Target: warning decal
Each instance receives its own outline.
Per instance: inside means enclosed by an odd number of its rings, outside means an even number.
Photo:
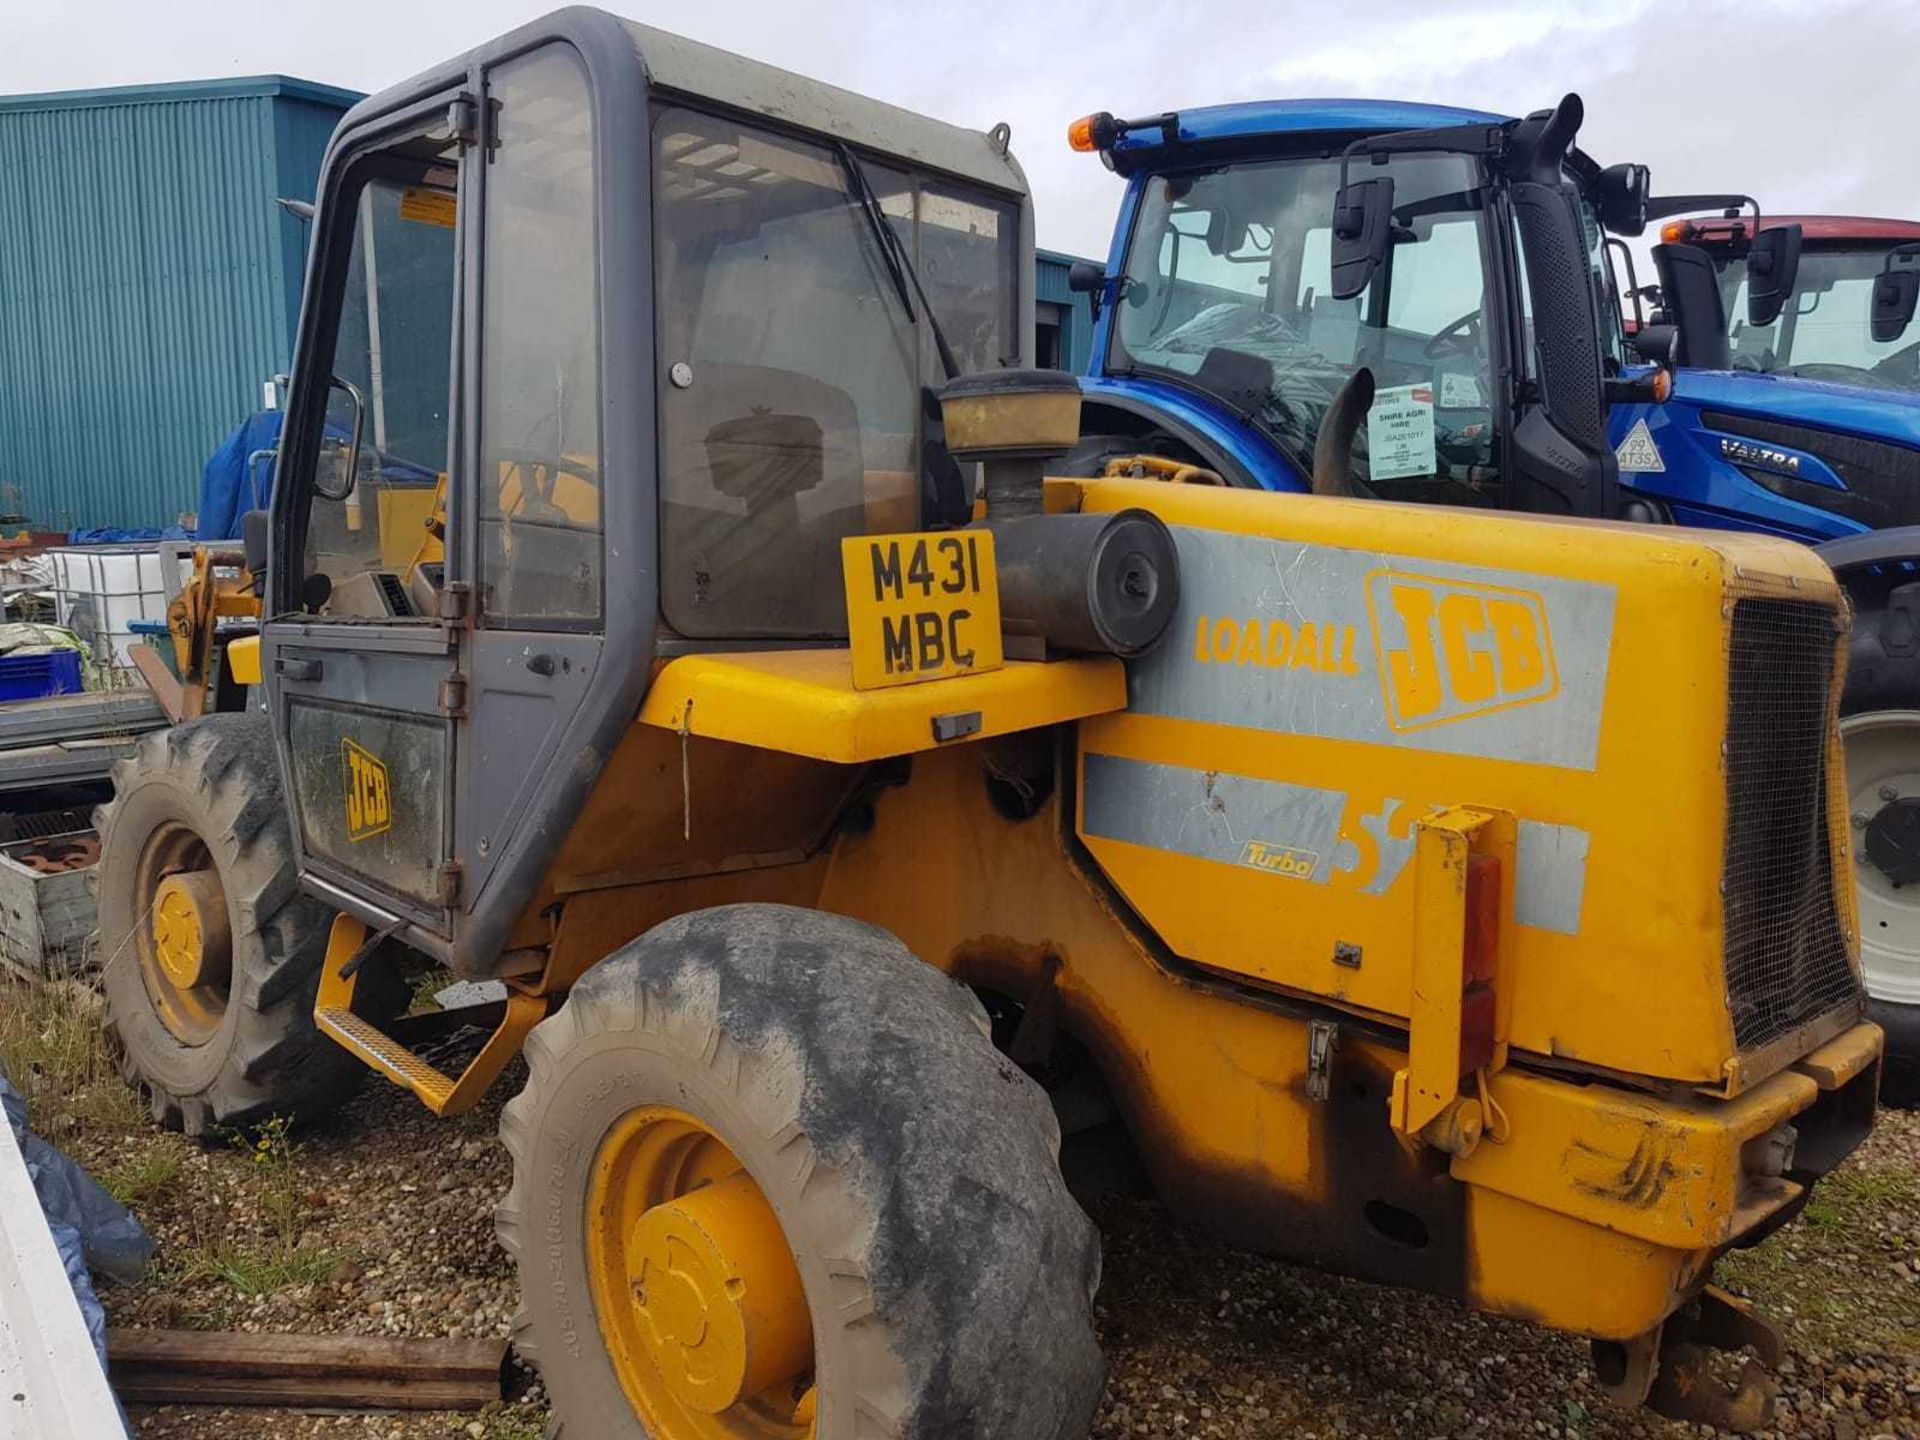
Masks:
[[[1642,418],[1636,422],[1615,451],[1620,470],[1624,472],[1664,473],[1665,467],[1660,453],[1650,433],[1646,420]]]

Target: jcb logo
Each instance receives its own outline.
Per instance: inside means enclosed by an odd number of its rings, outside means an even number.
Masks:
[[[1311,850],[1251,839],[1244,845],[1240,859],[1241,864],[1273,874],[1302,879],[1311,879],[1318,865],[1319,855]]]
[[[357,842],[388,831],[391,823],[391,800],[388,770],[383,762],[353,741],[342,739],[343,776],[349,840]]]
[[[1381,674],[1388,723],[1395,732],[1423,729],[1552,698],[1560,688],[1544,602],[1536,592],[1376,569],[1367,576],[1367,601]]]

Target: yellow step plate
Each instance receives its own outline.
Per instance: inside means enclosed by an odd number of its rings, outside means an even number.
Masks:
[[[313,1013],[317,1027],[363,1062],[412,1094],[437,1115],[456,1115],[469,1111],[520,1048],[527,1034],[547,1013],[548,998],[508,986],[506,1006],[496,1029],[458,1077],[449,1076],[354,1011],[352,1007],[360,971],[354,965],[369,937],[368,926],[350,915],[335,915]]]
[[[641,722],[668,730],[838,763],[861,763],[1123,710],[1127,704],[1123,662],[1107,657],[1043,662],[1008,661],[1003,668],[892,688],[856,690],[849,651],[837,648],[683,656],[669,661],[657,672],[640,713]]]

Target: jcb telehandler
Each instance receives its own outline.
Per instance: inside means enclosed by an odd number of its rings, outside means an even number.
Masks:
[[[1004,130],[971,134],[591,11],[566,10],[361,104],[326,159],[271,519],[248,524],[248,572],[266,577],[260,642],[229,647],[267,713],[205,715],[146,743],[102,817],[101,935],[112,1024],[158,1118],[195,1132],[338,1101],[363,1060],[445,1114],[467,1107],[522,1047],[530,1076],[502,1119],[516,1174],[498,1224],[524,1280],[517,1332],[570,1436],[1071,1439],[1087,1429],[1103,1374],[1091,1321],[1098,1239],[1062,1181],[1060,1145],[1124,1133],[1170,1207],[1247,1245],[1587,1335],[1613,1395],[1740,1428],[1763,1417],[1777,1332],[1710,1282],[1715,1258],[1784,1224],[1871,1125],[1881,1037],[1862,1017],[1833,711],[1847,612],[1824,566],[1789,543],[1230,489],[1148,452],[1119,474],[1050,480],[1086,432],[1073,380],[1019,369],[1031,349],[1031,208]],[[458,1075],[400,1011],[417,964],[506,984]],[[1555,400],[1602,420],[1598,370]],[[1727,1385],[1706,1356],[1745,1347],[1757,1357]]]

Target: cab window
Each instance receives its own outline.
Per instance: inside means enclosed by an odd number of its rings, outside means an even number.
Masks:
[[[665,106],[655,115],[653,144],[658,323],[662,606],[669,625],[688,637],[839,637],[846,632],[839,543],[851,535],[915,529],[922,510],[921,424],[933,388],[944,379],[926,323],[915,324],[899,293],[847,163],[858,164],[887,224],[899,235],[962,368],[988,367],[1018,353],[1013,316],[1019,211],[1001,197],[970,193],[742,120]]]
[[[1400,499],[1496,504],[1500,499],[1485,302],[1485,214],[1475,164],[1463,155],[1398,156],[1383,169],[1395,180],[1395,240],[1386,266],[1361,296],[1341,301],[1330,294],[1330,225],[1341,172],[1338,160],[1317,157],[1237,165],[1214,171],[1153,176],[1146,184],[1130,244],[1109,362],[1116,368],[1162,373],[1215,396],[1259,426],[1307,473],[1321,420],[1336,393],[1361,365],[1374,371],[1379,397],[1355,448],[1354,474],[1370,493]]]
[[[370,158],[350,180],[345,211],[351,215],[351,252],[338,312],[329,396],[305,522],[305,602],[323,618],[409,620],[432,614],[436,608],[422,568],[442,558],[426,522],[444,502],[449,440],[450,359],[456,265],[457,168],[452,152],[436,153],[424,142]]]
[[[568,47],[550,46],[492,69],[487,82],[495,129],[486,186],[478,524],[481,623],[514,629],[590,626],[601,615],[602,527],[592,125],[586,75]]]

